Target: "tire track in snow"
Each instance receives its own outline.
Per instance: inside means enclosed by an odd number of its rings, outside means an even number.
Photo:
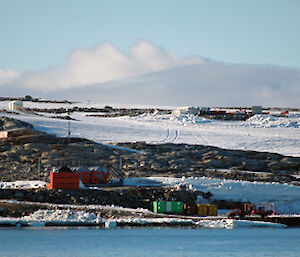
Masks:
[[[195,135],[195,133],[191,132],[192,135],[198,142],[200,144],[210,145],[210,143],[203,135],[199,134],[199,136],[200,136],[202,140],[200,140],[198,136]],[[203,142],[204,140],[204,144]]]
[[[170,138],[171,134],[169,127],[167,130],[167,138],[166,136],[165,140],[162,141],[165,142]]]
[[[168,136],[164,142],[168,142],[173,143],[179,138],[179,131],[177,128],[175,131],[170,129],[168,129],[169,133]]]
[[[168,127],[167,132],[167,136],[164,138],[160,140],[156,141],[151,141],[151,143],[154,143],[159,144],[167,142],[170,137],[171,133],[170,134],[170,130]]]
[[[176,141],[177,140],[178,140],[180,134],[180,130],[176,129],[175,131],[168,128],[167,131],[167,135],[164,139],[157,141],[152,141],[152,143],[156,143],[159,144],[171,142],[172,143]]]
[[[180,130],[178,130],[176,129],[174,138],[173,138],[172,142],[174,142],[178,139],[180,134]]]

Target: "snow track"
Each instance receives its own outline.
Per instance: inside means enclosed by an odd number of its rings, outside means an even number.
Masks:
[[[168,127],[167,132],[167,133],[166,137],[161,140],[157,141],[151,141],[151,143],[161,144],[168,143],[175,143],[178,139],[180,135],[180,130],[178,129],[174,129],[176,130],[170,129]]]
[[[180,132],[180,131],[176,129],[174,137],[172,141],[173,143],[179,138]]]

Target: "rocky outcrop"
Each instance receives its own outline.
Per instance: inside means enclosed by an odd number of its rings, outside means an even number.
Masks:
[[[177,176],[203,176],[208,175],[214,177],[236,179],[241,179],[253,181],[269,181],[286,182],[288,183],[293,181],[298,184],[297,179],[291,176],[294,173],[300,171],[300,157],[291,157],[273,153],[251,151],[227,150],[216,147],[209,146],[178,144],[168,144],[152,145],[141,142],[136,143],[117,143],[118,146],[131,148],[148,153],[135,159],[132,155],[123,155],[124,163],[124,167],[130,175],[139,174],[149,175],[154,174],[161,174]],[[229,170],[226,172],[218,172],[223,169]]]
[[[182,188],[179,190],[169,187],[121,187],[119,188],[107,188],[96,190],[48,190],[44,189],[34,190],[8,189],[0,189],[0,199],[13,199],[21,201],[56,203],[67,204],[90,204],[113,205],[134,208],[141,208],[152,209],[152,201],[162,200],[171,201],[171,200],[180,201],[187,203],[192,203],[196,201],[198,195],[209,200],[211,194],[200,192],[192,191]]]
[[[19,128],[23,128],[32,129],[33,127],[33,125],[29,123],[15,119],[6,117],[1,117],[0,115],[0,131],[5,130],[15,129]]]

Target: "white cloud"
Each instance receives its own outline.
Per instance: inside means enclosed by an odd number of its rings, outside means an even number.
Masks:
[[[20,73],[14,70],[8,69],[0,69],[0,85],[9,83],[10,82],[14,80],[20,76]]]
[[[28,73],[20,77],[19,84],[29,88],[39,89],[45,92],[60,89],[69,88],[121,79],[140,75],[186,64],[196,64],[205,63],[205,59],[196,56],[186,57],[180,57],[148,42],[144,40],[140,40],[129,49],[128,53],[124,53],[117,49],[111,43],[103,43],[98,45],[92,49],[78,48],[70,54],[65,63],[60,65],[49,68],[42,71]]]

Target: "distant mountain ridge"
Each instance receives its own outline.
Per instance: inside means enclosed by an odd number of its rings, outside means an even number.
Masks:
[[[144,75],[124,79],[54,91],[47,93],[42,93],[36,90],[25,89],[16,87],[11,89],[7,88],[0,88],[1,95],[16,92],[23,95],[28,94],[64,99],[79,100],[90,100],[107,103],[141,104],[166,105],[181,106],[185,105],[206,106],[249,106],[258,104],[265,106],[290,107],[299,107],[300,87],[300,69],[294,68],[285,68],[280,66],[266,65],[230,64],[212,62],[207,63],[179,66],[161,71],[149,73]]]
[[[259,104],[266,106],[282,106],[299,107],[300,85],[300,69],[295,69],[283,68],[278,66],[248,65],[229,65],[220,63],[211,63],[207,64],[202,64],[181,66],[132,78],[98,84],[63,90],[58,92],[54,92],[53,96],[62,96],[80,99],[89,99],[101,101],[142,104],[179,105],[205,105],[209,106],[216,105],[229,106],[233,105],[238,106],[248,106]]]

